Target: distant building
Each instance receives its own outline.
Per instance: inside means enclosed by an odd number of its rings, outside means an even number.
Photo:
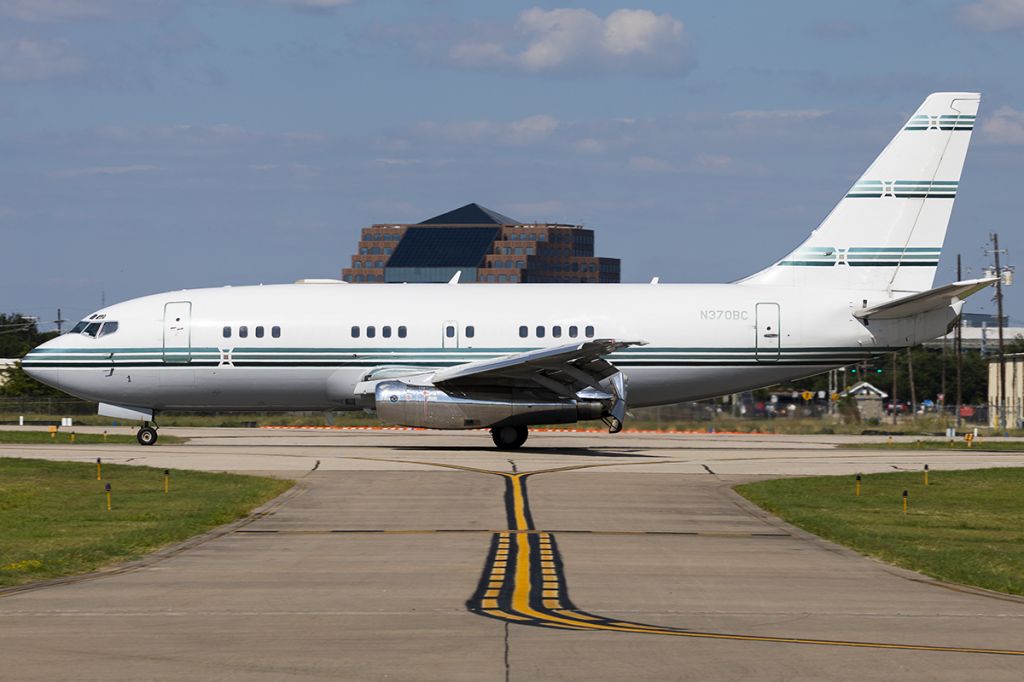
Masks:
[[[351,266],[342,270],[342,278],[349,282],[446,282],[461,270],[461,282],[513,283],[520,282],[554,282],[615,283],[620,282],[620,259],[594,256],[594,231],[577,225],[544,223],[526,224],[472,203],[415,224],[378,224],[362,229],[357,253],[351,257]]]
[[[1005,406],[1006,424],[1008,428],[1020,428],[1024,423],[1024,354],[1006,354],[1005,359]],[[989,361],[988,368],[988,399],[990,426],[995,427],[1000,427],[1000,393],[999,389],[1000,375],[1000,365],[998,357],[993,356]]]
[[[887,393],[867,382],[863,381],[852,386],[841,394],[843,397],[852,396],[862,419],[880,419],[883,415],[883,401],[888,397]]]
[[[962,323],[963,327],[990,327],[997,328],[999,325],[999,318],[997,314],[983,313],[962,313]],[[1010,325],[1009,317],[1004,315],[1003,318],[1003,324],[1004,328]]]

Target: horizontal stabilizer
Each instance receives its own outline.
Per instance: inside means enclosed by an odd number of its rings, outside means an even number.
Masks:
[[[954,304],[995,283],[998,278],[983,278],[952,283],[941,287],[912,295],[854,312],[855,317],[866,320],[887,320],[905,318],[943,308]]]

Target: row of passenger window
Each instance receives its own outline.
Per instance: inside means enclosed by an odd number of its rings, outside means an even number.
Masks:
[[[237,334],[239,338],[247,338],[249,335],[249,327],[245,325],[240,325],[237,330]],[[265,327],[261,325],[257,325],[253,330],[255,338],[263,338],[265,335]],[[224,338],[231,338],[233,333],[233,326],[224,326],[222,334]],[[282,329],[278,326],[271,326],[271,336],[274,338],[280,338]]]
[[[554,325],[550,328],[551,338],[561,338],[563,335],[563,327],[560,325]],[[534,330],[536,338],[544,338],[547,333],[547,327],[544,325],[537,325]],[[575,325],[570,325],[567,330],[567,336],[570,338],[579,338],[579,328]],[[595,334],[595,328],[591,325],[584,326],[584,336],[587,338],[594,338]],[[526,324],[519,327],[519,336],[526,339],[529,335],[529,328]]]
[[[351,327],[351,334],[352,338],[360,338],[364,331],[366,338],[375,338],[377,335],[377,327],[372,325],[364,327],[356,325]],[[391,325],[385,325],[380,328],[380,335],[384,338],[391,338],[393,329]],[[397,326],[397,334],[398,338],[407,338],[407,326]]]

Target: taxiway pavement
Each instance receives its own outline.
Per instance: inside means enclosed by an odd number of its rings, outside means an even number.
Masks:
[[[498,453],[485,433],[282,431],[165,429],[192,437],[187,445],[149,447],[76,445],[0,446],[0,456],[55,458],[272,474],[298,480],[296,488],[272,506],[266,515],[179,553],[128,571],[0,596],[0,678],[16,680],[263,679],[444,680],[797,679],[1018,680],[1024,677],[1024,656],[963,650],[1024,651],[1024,600],[943,584],[857,555],[788,526],[748,504],[730,489],[735,483],[772,476],[885,471],[1023,465],[1024,454],[955,451],[843,450],[843,437],[534,434],[521,452]]]

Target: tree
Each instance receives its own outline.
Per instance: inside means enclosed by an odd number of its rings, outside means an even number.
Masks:
[[[0,358],[21,358],[31,349],[56,336],[56,332],[42,333],[38,331],[36,320],[19,313],[0,314]],[[5,381],[0,388],[0,395],[15,397],[65,396],[62,392],[35,381],[24,372],[19,362],[3,371]]]

